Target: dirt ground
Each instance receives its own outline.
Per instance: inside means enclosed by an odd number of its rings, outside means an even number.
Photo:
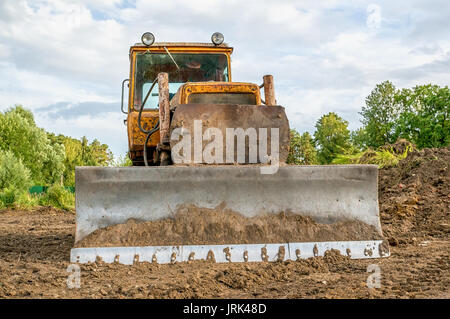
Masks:
[[[132,266],[98,263],[81,265],[81,287],[69,289],[67,285],[69,260],[69,253],[74,243],[75,213],[43,207],[30,211],[6,210],[0,212],[0,298],[245,298],[450,298],[450,248],[449,241],[450,219],[450,175],[448,169],[450,161],[450,149],[435,150],[431,149],[413,153],[397,167],[380,171],[379,186],[380,211],[383,231],[391,246],[391,257],[381,259],[351,260],[332,251],[324,257],[311,258],[307,260],[271,263],[217,264],[207,262],[179,263],[171,265],[161,265],[142,263]],[[367,280],[370,275],[371,264],[378,265],[381,277],[380,288],[367,288]]]

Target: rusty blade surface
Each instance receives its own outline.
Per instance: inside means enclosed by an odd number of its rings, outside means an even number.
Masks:
[[[177,107],[173,115],[171,123],[171,133],[178,128],[187,129],[193,138],[194,134],[194,120],[201,120],[203,133],[209,128],[217,128],[222,132],[223,158],[223,163],[226,163],[226,128],[242,128],[244,131],[248,129],[255,128],[259,139],[259,128],[267,128],[267,154],[272,154],[271,148],[272,138],[271,128],[279,128],[279,162],[285,162],[289,153],[290,130],[284,107],[280,106],[252,105],[220,104],[184,104]],[[246,136],[245,151],[245,163],[249,163],[249,138]],[[234,146],[234,158],[236,162],[237,143],[237,139]],[[171,148],[180,141],[171,139]],[[208,144],[211,140],[203,141],[202,150]],[[191,154],[193,154],[194,144],[192,140],[191,147]],[[256,162],[261,164],[261,159],[259,155]],[[260,144],[257,138],[257,148],[259,151]],[[240,162],[239,164],[245,164]]]

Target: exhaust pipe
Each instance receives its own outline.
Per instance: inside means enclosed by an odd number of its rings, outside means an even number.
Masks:
[[[265,99],[265,104],[269,106],[273,106],[276,105],[275,93],[274,86],[273,76],[271,75],[265,75],[263,78],[263,83]]]
[[[160,142],[157,147],[160,154],[160,165],[165,166],[169,165],[171,161],[170,156],[170,105],[169,84],[168,73],[162,72],[158,74],[159,101],[159,110],[160,132]]]

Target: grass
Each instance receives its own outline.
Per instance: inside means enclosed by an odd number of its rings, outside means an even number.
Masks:
[[[61,209],[66,210],[74,209],[75,205],[75,195],[71,192],[63,187],[58,185],[50,186],[46,193],[38,194],[30,194],[27,192],[19,191],[12,189],[4,189],[0,194],[0,209],[12,208],[13,209],[27,209],[38,206],[50,206]]]
[[[75,205],[75,195],[71,192],[63,187],[58,185],[54,185],[49,188],[46,193],[41,194],[39,200],[39,204],[45,206],[51,206],[62,209],[67,210],[73,209]]]
[[[334,164],[375,164],[380,168],[384,168],[396,166],[401,160],[405,159],[410,152],[414,150],[413,144],[410,144],[405,146],[403,149],[399,150],[395,148],[395,145],[388,145],[381,147],[376,151],[371,149],[356,154],[346,155],[339,155],[331,162]]]

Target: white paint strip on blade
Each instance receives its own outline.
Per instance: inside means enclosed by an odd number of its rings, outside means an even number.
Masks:
[[[136,261],[143,262],[156,262],[162,264],[176,262],[185,262],[191,260],[206,260],[209,252],[211,251],[216,262],[253,262],[285,260],[292,260],[303,259],[316,256],[323,256],[326,251],[332,249],[339,250],[342,255],[350,256],[353,259],[375,258],[388,257],[390,253],[386,245],[383,245],[383,240],[370,240],[368,241],[344,241],[267,244],[211,245],[160,246],[130,247],[104,247],[82,248],[73,248],[71,251],[70,261],[80,263],[95,262],[98,256],[103,262],[110,263],[117,262],[129,265]]]

